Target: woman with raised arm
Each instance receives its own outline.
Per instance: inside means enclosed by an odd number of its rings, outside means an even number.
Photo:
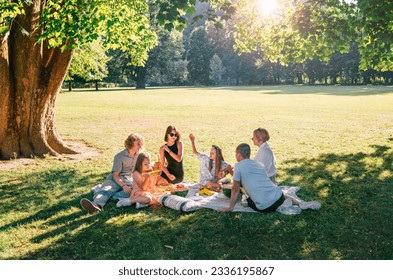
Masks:
[[[215,145],[212,145],[209,155],[202,153],[198,152],[196,148],[195,141],[195,137],[192,133],[189,136],[191,143],[193,152],[198,158],[200,162],[200,184],[208,187],[217,188],[221,187],[218,181],[226,176],[232,168],[228,163],[224,161],[224,159],[221,148]]]

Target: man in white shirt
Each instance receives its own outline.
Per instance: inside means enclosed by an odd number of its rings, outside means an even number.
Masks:
[[[263,164],[266,170],[268,176],[273,183],[277,185],[276,178],[276,162],[274,154],[267,142],[270,138],[269,134],[267,130],[263,128],[258,128],[253,131],[253,137],[252,139],[254,144],[260,148],[254,158],[254,160],[259,162]]]
[[[241,187],[242,187],[247,198],[247,205],[256,211],[265,213],[275,211],[279,206],[290,207],[292,204],[297,205],[302,209],[311,209],[316,210],[320,209],[321,205],[318,201],[311,201],[307,202],[299,199],[300,198],[283,193],[281,189],[275,184],[271,180],[268,176],[264,166],[259,162],[250,159],[251,149],[249,145],[245,143],[237,145],[236,152],[236,158],[237,162],[232,170],[230,167],[228,170],[231,175],[233,175],[233,185],[231,191],[230,206],[219,211],[223,212],[230,211],[234,209]]]
[[[233,210],[240,190],[240,186],[243,187],[248,197],[247,201],[248,206],[259,212],[273,212],[284,202],[285,197],[281,189],[270,180],[262,164],[254,160],[250,159],[251,148],[248,144],[242,143],[236,147],[236,158],[237,162],[234,167],[233,172],[233,185],[231,193],[230,203],[229,207],[220,210],[224,212]]]

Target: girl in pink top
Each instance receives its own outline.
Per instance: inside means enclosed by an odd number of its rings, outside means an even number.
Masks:
[[[128,206],[133,205],[131,204],[136,203],[136,209],[148,206],[157,202],[153,195],[155,191],[155,186],[162,184],[163,178],[157,174],[151,175],[150,172],[152,169],[150,165],[150,158],[149,153],[143,152],[138,155],[133,173],[133,187],[131,193],[130,198],[120,199],[116,205],[117,207]]]

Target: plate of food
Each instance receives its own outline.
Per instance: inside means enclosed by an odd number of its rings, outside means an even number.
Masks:
[[[188,193],[188,189],[184,184],[180,183],[179,184],[173,185],[171,193],[179,196],[185,197]]]

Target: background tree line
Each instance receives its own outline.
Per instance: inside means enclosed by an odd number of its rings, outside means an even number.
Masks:
[[[296,84],[343,84],[347,85],[362,84],[393,84],[393,72],[384,69],[376,70],[369,65],[365,71],[360,68],[361,56],[357,42],[351,42],[348,52],[334,52],[325,61],[319,58],[307,59],[303,62],[292,62],[282,66],[279,59],[273,61],[264,55],[263,51],[257,50],[239,54],[235,49],[235,27],[231,18],[223,16],[223,12],[214,12],[208,2],[196,2],[194,14],[186,16],[188,24],[186,28],[182,31],[173,30],[169,31],[158,24],[152,16],[151,23],[159,37],[159,44],[149,52],[149,56],[144,66],[131,66],[132,57],[124,50],[112,50],[106,51],[96,42],[78,49],[66,79],[69,83],[62,86],[71,88],[71,80],[78,86],[95,86],[98,90],[98,81],[103,87],[126,86],[135,86],[143,89],[146,85],[157,86],[179,86],[183,85],[202,86],[263,85]],[[220,21],[214,20],[216,15],[220,16]]]

